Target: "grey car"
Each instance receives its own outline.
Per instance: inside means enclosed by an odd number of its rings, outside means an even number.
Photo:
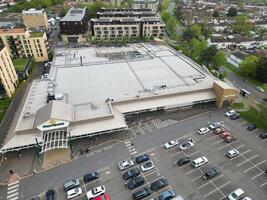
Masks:
[[[65,192],[66,191],[67,191],[79,186],[80,184],[79,180],[78,179],[75,179],[68,181],[63,184]]]

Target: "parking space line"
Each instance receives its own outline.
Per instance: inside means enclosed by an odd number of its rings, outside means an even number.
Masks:
[[[239,149],[245,146],[245,144],[243,144],[239,146],[234,149]]]
[[[195,168],[197,169],[194,169],[184,174],[187,175],[188,175],[194,172],[195,171],[199,170],[199,168]]]
[[[212,182],[213,184],[216,189],[210,192],[203,196],[205,197],[205,198],[216,191],[219,191],[224,197],[225,195],[224,194],[220,189],[225,186],[231,183],[231,181],[229,181],[219,187],[217,187],[211,180],[211,184]]]
[[[262,187],[266,185],[267,185],[267,182],[264,183],[259,186]]]
[[[220,147],[216,149],[219,150],[220,150],[229,146],[230,146],[230,144],[226,144]]]
[[[252,151],[253,150],[249,149],[248,150],[240,154],[241,155],[243,155],[247,153]]]
[[[240,163],[235,166],[238,167],[242,165],[247,162],[248,162],[253,159],[259,156],[257,155],[259,154],[257,154],[253,156],[249,158],[249,159],[244,156],[246,160],[245,160]]]
[[[213,135],[213,136],[205,140],[208,141],[209,141],[213,139],[218,137],[218,135]]]
[[[249,171],[259,165],[267,161],[265,160],[264,160],[259,163],[254,165],[248,169],[243,171],[245,173]]]
[[[215,145],[221,142],[225,142],[223,140],[219,140],[219,141],[212,143],[212,145]]]
[[[189,165],[190,164],[192,163],[188,163],[180,167],[181,169]]]
[[[253,180],[261,175],[265,173],[266,172],[262,172],[258,174],[251,178],[251,180]]]
[[[151,171],[147,173],[144,173],[143,171],[143,175],[146,176],[150,176],[150,175],[155,173],[159,171],[156,167],[155,170]]]
[[[191,182],[193,182],[203,177],[202,176],[202,175],[198,177],[191,180]]]
[[[194,152],[190,154],[188,154],[184,153],[189,157],[190,157],[200,152],[198,151]]]
[[[170,157],[176,156],[177,155],[181,153],[183,153],[183,151],[179,151],[175,153],[170,155]]]
[[[199,190],[209,184],[211,184],[211,182],[206,182],[208,183],[203,184],[196,189]]]
[[[248,122],[244,121],[240,123],[238,123],[238,126],[240,126]]]

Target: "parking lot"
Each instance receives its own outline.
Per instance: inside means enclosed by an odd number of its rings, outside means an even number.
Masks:
[[[223,111],[215,113],[212,117],[213,121],[219,121],[225,129],[238,139],[230,143],[225,142],[211,131],[202,135],[197,134],[197,130],[202,127],[207,126],[208,122],[211,117],[207,114],[183,121],[178,122],[172,119],[163,121],[157,120],[146,121],[131,128],[130,132],[132,138],[119,144],[128,150],[129,155],[112,161],[109,165],[104,165],[98,170],[101,178],[99,180],[84,184],[80,178],[83,195],[74,199],[86,199],[86,192],[97,186],[105,185],[107,191],[110,195],[111,199],[119,199],[128,200],[132,199],[132,193],[141,188],[160,178],[166,178],[169,183],[167,187],[161,189],[157,192],[153,192],[146,200],[151,199],[156,196],[162,191],[172,189],[188,200],[204,199],[209,200],[218,200],[225,199],[228,194],[237,188],[241,188],[245,191],[247,196],[259,200],[265,200],[267,193],[267,176],[265,172],[267,168],[266,144],[267,140],[263,140],[259,138],[260,130],[255,130],[251,132],[246,130],[248,123],[241,119],[233,121],[225,117]],[[145,179],[145,184],[133,190],[128,189],[125,185],[125,181],[122,176],[123,172],[128,170],[121,171],[118,169],[117,162],[123,159],[134,159],[137,155],[148,153],[155,166],[153,170],[141,174]],[[208,159],[208,163],[198,168],[194,168],[190,163],[180,167],[173,164],[184,156],[188,156],[192,160],[205,155]],[[193,140],[194,146],[186,150],[182,151],[177,147],[167,150],[162,146],[167,142],[173,139],[177,139],[180,144],[189,141],[189,137]],[[220,174],[213,178],[208,180],[202,178],[204,172],[211,167],[216,167],[220,170]],[[56,187],[57,199],[66,199],[63,189],[63,184]],[[231,149],[236,149],[241,153],[236,157],[229,159],[224,155]],[[146,145],[139,143],[146,141]],[[69,176],[69,180],[76,177]],[[136,164],[132,167],[141,167]],[[98,160],[100,165],[102,160]]]

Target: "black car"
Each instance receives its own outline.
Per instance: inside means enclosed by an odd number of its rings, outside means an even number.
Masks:
[[[190,158],[188,157],[184,157],[182,158],[177,161],[176,160],[176,165],[182,166],[187,164],[191,162]]]
[[[233,120],[239,119],[241,117],[240,113],[235,113],[234,115],[230,116],[230,119]]]
[[[161,178],[151,183],[150,188],[154,191],[156,191],[161,188],[167,185],[168,185],[168,181],[164,178]]]
[[[248,131],[252,131],[256,129],[258,127],[254,124],[249,124],[251,125],[248,125],[247,129]]]
[[[55,193],[55,191],[51,189],[49,190],[45,193],[45,195],[44,200],[54,200],[55,198],[54,199]]]
[[[151,189],[149,187],[145,187],[141,189],[134,192],[133,195],[133,199],[136,200],[140,200],[151,195],[152,193]]]
[[[205,171],[203,175],[203,179],[210,179],[220,174],[220,170],[218,168],[214,167],[212,168],[210,168]]]
[[[83,179],[84,183],[86,183],[99,178],[100,176],[98,172],[94,172],[84,175]]]
[[[126,180],[127,180],[134,177],[138,176],[140,174],[140,170],[138,168],[135,168],[131,169],[127,171],[123,174],[123,178]]]
[[[34,197],[30,200],[41,200],[41,198],[37,196],[38,197]]]
[[[126,185],[129,189],[133,189],[144,184],[145,180],[142,176],[139,176],[135,177],[129,180],[126,184]]]
[[[148,154],[143,154],[141,155],[136,157],[135,160],[136,163],[139,164],[149,160],[150,158]]]
[[[262,139],[266,139],[267,137],[267,132],[263,133],[261,133],[260,136]]]

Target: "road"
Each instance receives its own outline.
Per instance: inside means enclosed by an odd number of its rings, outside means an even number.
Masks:
[[[255,86],[247,82],[231,71],[226,68],[223,68],[221,69],[227,71],[227,79],[231,81],[233,85],[239,89],[244,89],[250,92],[253,97],[258,101],[261,102],[265,102],[261,99],[266,98],[266,97],[265,93],[262,93],[257,90]]]

